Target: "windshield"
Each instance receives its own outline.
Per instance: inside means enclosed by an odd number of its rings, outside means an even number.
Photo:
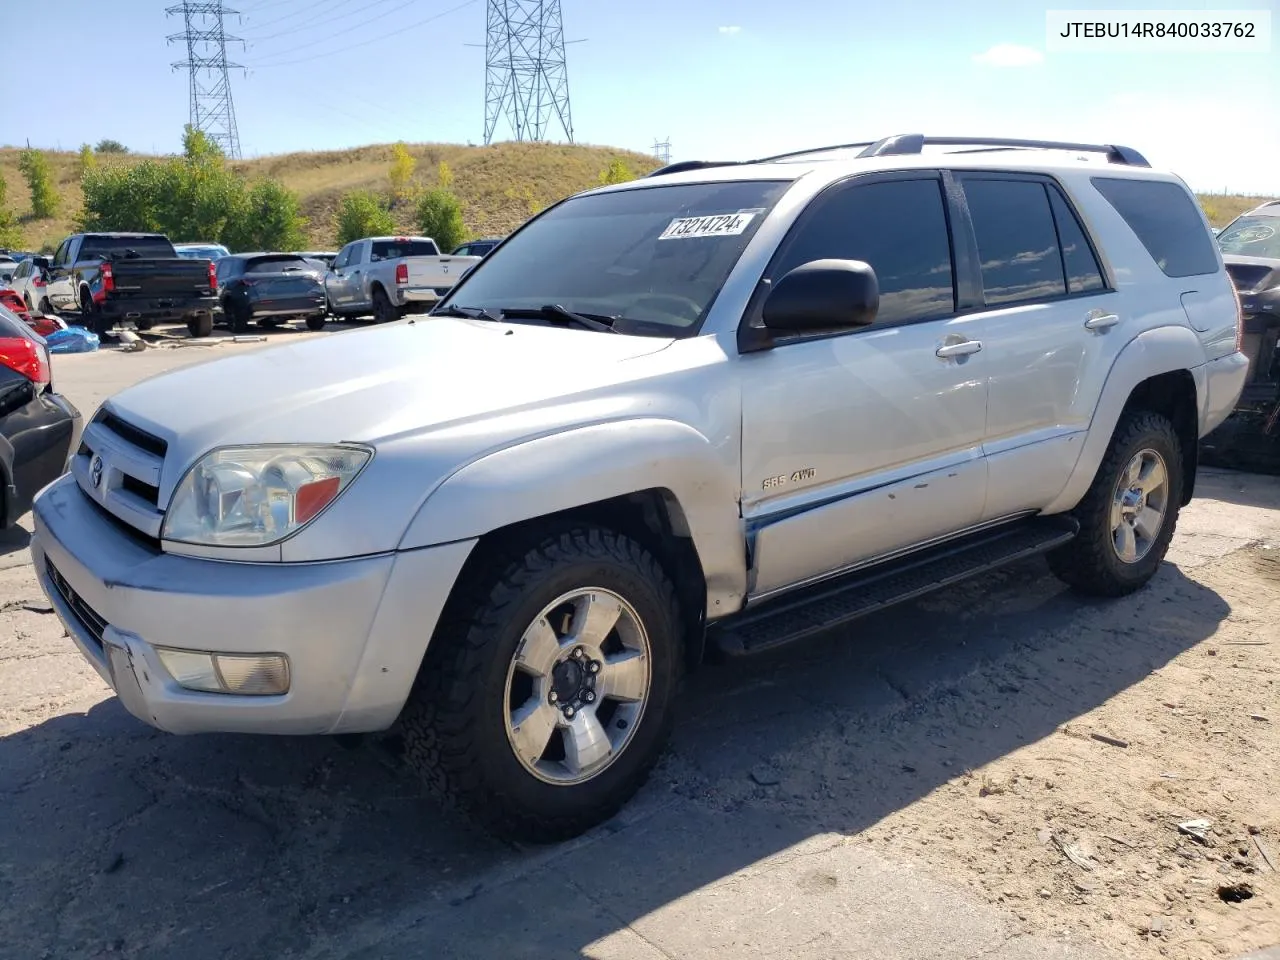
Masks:
[[[1218,235],[1217,239],[1223,253],[1244,256],[1280,259],[1280,217],[1244,216],[1232,222]]]
[[[436,311],[446,311],[450,305],[481,308],[495,315],[506,309],[536,310],[550,304],[580,313],[620,318],[615,327],[620,332],[641,332],[645,326],[664,336],[689,336],[695,332],[749,240],[787,187],[790,181],[739,181],[637,188],[570,199],[528,224],[475,267]]]
[[[200,247],[176,247],[177,253],[179,257],[191,259],[207,259],[216,260],[229,255],[225,247],[215,246],[204,246]]]

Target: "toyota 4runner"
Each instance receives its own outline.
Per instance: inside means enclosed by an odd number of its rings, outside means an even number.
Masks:
[[[1118,598],[1144,585],[1159,567],[1196,479],[1197,441],[1233,409],[1245,375],[1238,302],[1205,218],[1184,183],[1123,146],[903,136],[740,163],[685,163],[567,199],[530,220],[462,280],[428,316],[210,362],[144,381],[108,399],[87,426],[69,472],[37,497],[31,552],[41,584],[76,645],[136,717],[165,731],[348,734],[397,730],[407,760],[437,792],[505,836],[546,840],[571,836],[614,814],[638,788],[664,748],[681,673],[711,651],[738,656],[774,648],[1017,559],[1044,553],[1057,576],[1084,593]],[[215,408],[181,401],[206,394],[224,398]]]

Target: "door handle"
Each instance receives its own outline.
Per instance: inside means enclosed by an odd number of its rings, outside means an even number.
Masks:
[[[1119,323],[1120,318],[1114,314],[1101,314],[1090,316],[1084,323],[1085,328],[1091,330],[1105,330]]]
[[[936,356],[943,359],[965,356],[977,353],[982,349],[982,342],[974,340],[967,340],[958,342],[945,344],[937,348]]]

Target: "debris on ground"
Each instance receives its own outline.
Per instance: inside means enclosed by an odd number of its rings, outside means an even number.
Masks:
[[[1178,824],[1178,831],[1191,837],[1204,845],[1210,845],[1209,832],[1212,826],[1211,820],[1203,819],[1196,819],[1187,821]]]

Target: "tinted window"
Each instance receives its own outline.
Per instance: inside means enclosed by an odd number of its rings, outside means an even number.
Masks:
[[[1068,292],[1074,294],[1104,289],[1105,285],[1099,265],[1078,218],[1057,188],[1049,186],[1048,191],[1062,251],[1068,286]]]
[[[1125,220],[1163,272],[1171,278],[1215,273],[1218,268],[1212,238],[1193,200],[1179,184],[1168,182],[1096,177],[1091,182]]]
[[[949,238],[940,182],[929,179],[893,181],[855,186],[814,202],[819,205],[801,224],[772,275],[777,278],[796,267],[814,260],[830,258],[865,261],[875,270],[881,291],[877,322],[899,322],[905,320],[940,317],[954,312],[953,277]]]
[[[738,181],[651,186],[578,196],[561,203],[531,221],[476,266],[441,304],[527,310],[555,303],[572,311],[621,317],[615,328],[624,332],[687,335],[697,330],[706,312],[757,229],[790,182]]]
[[[89,235],[84,238],[78,257],[82,261],[97,257],[121,259],[131,257],[169,259],[176,258],[176,253],[171,243],[164,236],[115,236]]]
[[[314,268],[302,257],[287,255],[282,256],[260,257],[249,261],[246,267],[246,273],[277,273],[289,270],[309,270]]]
[[[243,270],[244,261],[239,258],[233,257],[227,257],[219,260],[216,266],[216,275],[219,283],[225,282],[232,277],[239,275]]]
[[[398,258],[412,256],[437,256],[440,252],[435,243],[429,240],[402,241],[378,240],[372,242],[372,261]]]
[[[357,242],[352,244],[348,252],[346,266],[353,266],[362,263],[365,250],[363,242]]]
[[[1066,290],[1061,254],[1045,188],[1040,182],[964,178],[963,183],[976,238],[987,305],[1005,304],[1064,295]]]
[[[53,265],[58,266],[63,266],[66,264],[71,241],[67,240],[62,243],[56,251],[53,261]]]

